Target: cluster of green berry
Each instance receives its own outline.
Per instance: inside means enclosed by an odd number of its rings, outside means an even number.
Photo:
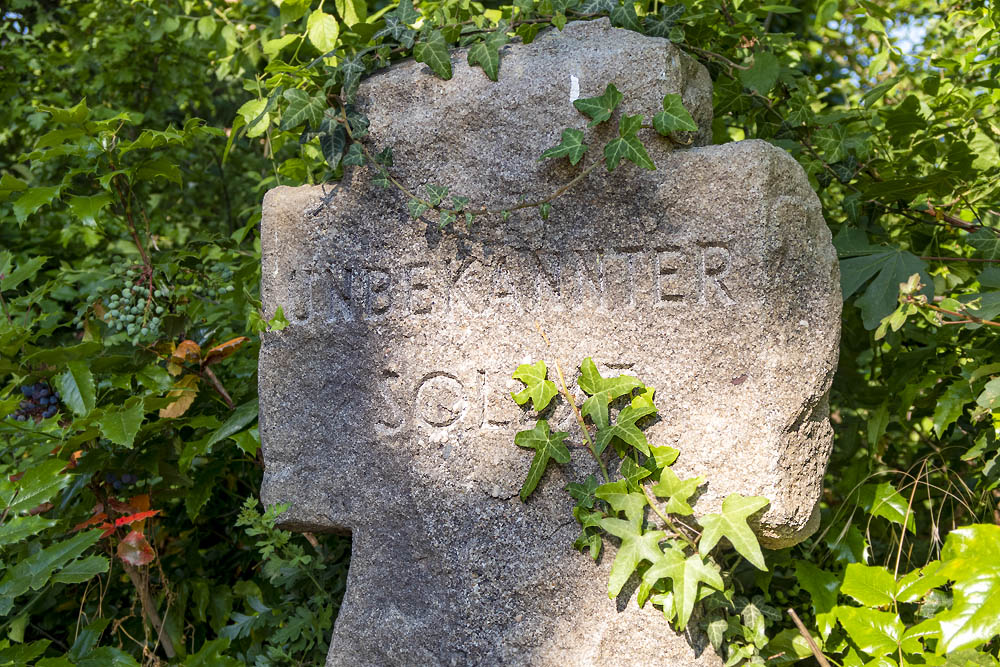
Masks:
[[[107,296],[105,300],[105,306],[108,312],[106,320],[110,327],[116,331],[126,333],[136,345],[144,341],[155,341],[159,336],[162,318],[166,311],[165,307],[157,303],[157,299],[165,300],[169,292],[164,288],[155,288],[151,277],[140,268],[128,267],[124,272],[124,284],[122,289]]]

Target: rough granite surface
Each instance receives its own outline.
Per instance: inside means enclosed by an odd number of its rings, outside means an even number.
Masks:
[[[654,607],[637,608],[632,581],[617,600],[608,600],[605,587],[615,545],[610,543],[597,564],[571,548],[578,531],[564,486],[595,471],[594,463],[577,448],[569,465],[551,467],[526,505],[517,496],[533,453],[513,445],[513,433],[533,425],[533,415],[514,404],[508,393],[522,386],[509,377],[520,362],[558,359],[567,372],[591,355],[604,375],[628,372],[656,388],[660,419],[646,430],[651,443],[679,447],[678,474],[708,478],[695,512],[717,511],[727,494],[763,495],[772,503],[753,526],[767,546],[780,547],[801,541],[817,528],[814,513],[831,444],[826,396],[836,363],[841,302],[835,253],[816,198],[795,159],[763,141],[675,150],[651,133],[656,172],[624,166],[609,174],[599,169],[555,205],[545,224],[534,211],[447,232],[408,218],[404,196],[375,187],[363,168],[339,185],[274,189],[265,196],[262,221],[263,299],[268,316],[280,305],[292,324],[264,336],[260,361],[260,430],[266,466],[262,494],[265,503],[290,502],[286,528],[350,532],[354,536],[347,592],[336,625],[327,665],[722,665],[701,633],[675,634]],[[617,30],[604,21],[578,24],[504,51],[498,85],[453,53],[454,79],[444,83],[410,62],[366,81],[359,95],[372,122],[371,147],[393,146],[398,174],[411,186],[428,180],[492,205],[548,191],[572,177],[573,169],[536,160],[565,127],[585,128],[587,120],[570,106],[571,76],[577,77],[581,97],[600,94],[609,81],[626,94],[626,112],[654,114],[665,92],[681,92],[702,129],[694,143],[704,143],[711,123],[711,84],[706,73],[664,41]],[[558,399],[548,418],[554,429],[575,430],[570,409]]]

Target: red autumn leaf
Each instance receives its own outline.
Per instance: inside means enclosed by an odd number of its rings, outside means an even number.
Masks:
[[[98,528],[104,529],[100,536],[101,539],[105,538],[113,534],[115,530],[115,526],[111,523],[104,523]]]
[[[186,340],[181,342],[173,352],[171,356],[170,361],[178,365],[188,362],[195,363],[200,362],[201,354],[201,347],[195,342],[190,340]]]
[[[133,566],[142,566],[151,563],[155,558],[155,552],[142,533],[137,531],[133,530],[119,543],[117,551],[119,557],[126,563]]]
[[[202,365],[207,366],[219,362],[232,354],[236,351],[244,344],[249,341],[249,338],[242,336],[230,340],[212,348],[208,351]]]
[[[76,532],[95,524],[102,522],[108,518],[105,512],[102,511],[97,513],[90,518],[84,521],[79,523],[72,528],[70,532]]]
[[[147,518],[154,516],[159,513],[160,510],[151,510],[120,517],[115,520],[115,527],[119,527],[124,525],[128,525],[137,521],[141,521]]]
[[[28,514],[32,516],[44,513],[52,509],[55,506],[50,502],[46,502],[41,504],[30,510]]]

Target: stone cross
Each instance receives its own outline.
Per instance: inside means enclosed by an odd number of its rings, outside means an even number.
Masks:
[[[831,444],[827,396],[837,356],[841,302],[835,253],[815,195],[795,159],[761,140],[710,146],[711,82],[705,70],[665,41],[613,28],[605,21],[574,23],[503,51],[499,84],[466,65],[464,51],[453,54],[454,78],[446,83],[411,61],[368,79],[358,95],[371,122],[371,148],[393,147],[396,176],[411,187],[433,182],[492,207],[547,194],[580,172],[563,161],[537,161],[543,150],[558,143],[562,128],[587,126],[571,100],[601,94],[610,82],[626,95],[621,113],[654,115],[666,93],[680,93],[700,128],[684,151],[651,136],[656,172],[623,165],[611,173],[599,169],[555,204],[546,222],[533,210],[443,231],[408,217],[404,195],[372,186],[371,173],[359,168],[337,185],[274,189],[265,197],[262,224],[264,305],[269,316],[281,305],[291,326],[265,335],[260,356],[260,427],[266,466],[262,495],[265,503],[291,502],[283,524],[291,529],[351,532],[353,540],[347,591],[336,625],[327,665],[722,665],[702,634],[677,635],[653,606],[606,596],[613,544],[597,564],[571,547],[578,530],[564,486],[594,471],[594,462],[578,449],[569,465],[550,468],[527,504],[517,497],[532,455],[512,442],[516,431],[532,427],[534,416],[510,400],[515,366],[543,359],[570,372],[590,355],[605,374],[627,372],[655,387],[661,418],[646,431],[651,443],[679,448],[678,474],[708,479],[695,512],[715,512],[729,493],[766,496],[772,503],[754,527],[766,547],[787,547],[817,529],[816,505]],[[555,427],[573,431],[573,416],[563,403],[548,417]],[[594,160],[612,128],[585,131]]]

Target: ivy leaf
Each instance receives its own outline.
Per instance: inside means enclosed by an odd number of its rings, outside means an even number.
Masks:
[[[392,12],[384,16],[385,26],[374,33],[373,39],[385,37],[389,37],[397,41],[404,47],[408,49],[412,47],[417,32],[410,28],[397,15]]]
[[[567,485],[566,489],[572,498],[577,501],[577,507],[589,509],[593,509],[595,498],[595,493],[599,485],[595,476],[591,473],[583,483],[576,482],[572,482]]]
[[[853,643],[857,645],[860,650],[875,658],[889,654],[896,651],[905,629],[896,613],[886,612],[863,608],[840,606],[836,610],[838,620],[847,632]]]
[[[737,493],[732,493],[723,501],[722,513],[704,515],[698,519],[704,529],[699,545],[699,550],[702,555],[707,555],[716,545],[722,537],[726,537],[740,554],[760,570],[767,570],[758,541],[746,521],[748,517],[769,505],[769,501],[765,498],[755,496],[745,497]]]
[[[600,526],[609,533],[619,538],[621,542],[610,571],[608,586],[609,597],[613,599],[617,596],[628,579],[643,560],[653,563],[661,559],[663,553],[658,546],[659,542],[666,539],[666,533],[661,530],[641,532],[638,526],[631,522],[615,518],[603,518]]]
[[[896,584],[895,577],[886,568],[878,566],[869,566],[858,563],[852,563],[847,566],[841,588],[842,592],[852,597],[863,605],[869,607],[879,607],[892,604],[896,594]]]
[[[449,187],[445,186],[440,186],[432,184],[427,184],[425,187],[431,205],[435,207],[441,204],[444,199],[448,196],[449,191]]]
[[[663,101],[663,111],[658,112],[653,118],[653,126],[659,134],[666,136],[673,132],[682,131],[698,131],[698,126],[684,106],[680,95],[672,93],[664,96]]]
[[[619,122],[619,137],[610,141],[605,147],[604,154],[608,171],[613,171],[623,158],[628,160],[641,167],[651,170],[655,170],[655,166],[638,137],[636,133],[641,125],[642,115],[630,116],[624,115]]]
[[[743,86],[760,95],[766,95],[777,81],[780,69],[777,57],[766,51],[755,53],[753,63],[749,69],[740,71],[740,78]]]
[[[415,199],[411,199],[408,203],[408,210],[412,219],[418,219],[422,214],[428,210],[428,206],[422,201]]]
[[[346,103],[350,104],[354,102],[355,95],[361,78],[367,69],[364,63],[363,58],[360,54],[356,54],[341,59],[338,67],[343,79],[341,95]]]
[[[802,560],[795,560],[795,576],[801,587],[809,593],[816,619],[817,628],[824,639],[828,637],[836,622],[835,609],[840,588],[840,578],[835,574],[820,569],[810,562]]]
[[[568,128],[563,130],[560,144],[546,150],[539,159],[568,157],[572,165],[577,164],[589,147],[583,143],[583,132],[572,128]]]
[[[129,448],[133,446],[134,440],[143,420],[144,412],[142,397],[137,396],[128,399],[121,407],[113,407],[107,408],[102,416],[98,421],[102,434],[114,443]]]
[[[283,96],[289,103],[282,116],[281,129],[288,130],[306,124],[317,129],[323,121],[326,104],[320,96],[311,96],[304,91],[297,89],[289,89],[283,92]]]
[[[580,389],[590,395],[605,394],[610,401],[622,396],[628,394],[635,389],[644,386],[636,377],[628,375],[622,375],[606,378],[601,375],[591,357],[586,357],[580,365],[581,375],[578,382]]]
[[[440,30],[432,30],[427,37],[416,43],[413,48],[413,54],[416,61],[426,64],[440,77],[445,80],[449,80],[452,76],[452,68],[448,46],[443,34]]]
[[[526,386],[521,392],[511,394],[514,401],[519,405],[523,405],[530,399],[535,410],[542,411],[558,393],[555,385],[552,381],[546,380],[547,370],[544,360],[533,364],[523,364],[519,366],[512,376],[514,379],[522,381]]]
[[[706,562],[698,553],[685,557],[683,550],[671,547],[662,551],[660,556],[643,575],[643,581],[652,587],[660,579],[670,579],[673,593],[673,609],[677,615],[677,629],[683,631],[691,617],[695,604],[698,599],[698,589],[703,583],[721,592],[725,587],[717,566]]]
[[[936,573],[953,581],[953,603],[951,609],[942,612],[934,617],[940,625],[941,637],[937,650],[939,654],[946,654],[988,642],[1000,632],[1000,564],[997,560],[997,546],[1000,542],[1000,526],[983,524],[963,527],[951,531],[948,535],[941,553],[941,569]]]
[[[645,508],[648,502],[644,494],[631,492],[623,479],[603,484],[594,492],[596,497],[607,502],[614,512],[624,512],[628,521],[638,528],[642,524]]]
[[[68,370],[55,378],[55,383],[64,404],[68,406],[77,417],[83,417],[89,414],[95,407],[96,397],[95,385],[92,374],[86,362],[80,361],[72,361],[67,364]]]
[[[610,14],[610,18],[612,25],[637,32],[643,32],[632,0],[624,0],[623,4],[614,7]]]
[[[340,163],[347,141],[347,136],[345,128],[339,124],[332,131],[321,134],[319,138],[321,151],[331,170],[336,170]]]
[[[623,100],[623,96],[614,85],[609,83],[601,96],[589,98],[580,98],[573,102],[575,108],[582,113],[592,119],[588,127],[592,127],[609,119],[613,111]]]
[[[363,152],[359,143],[355,142],[350,145],[342,160],[342,164],[345,166],[362,166],[365,162],[365,158]]]
[[[409,25],[413,24],[421,18],[421,14],[415,9],[412,0],[401,0],[396,8],[391,12],[403,23]]]
[[[604,451],[609,443],[616,438],[640,451],[645,455],[650,456],[649,446],[645,436],[639,428],[635,425],[638,420],[656,413],[655,408],[634,408],[630,405],[622,409],[617,418],[616,424],[598,429],[595,440],[595,446],[599,454]]]
[[[645,467],[640,465],[630,456],[626,456],[623,460],[619,471],[626,483],[627,487],[630,491],[641,492],[640,485],[641,480],[652,474],[652,471]]]
[[[567,463],[570,459],[570,453],[563,441],[570,434],[566,432],[559,432],[551,433],[547,420],[538,420],[533,429],[519,432],[515,435],[515,444],[522,447],[535,449],[535,454],[529,469],[528,474],[520,490],[520,496],[523,503],[537,486],[551,458],[559,463]]]
[[[704,483],[704,478],[700,476],[682,481],[670,467],[664,467],[660,476],[659,483],[651,489],[654,495],[668,499],[664,509],[668,513],[689,516],[693,514],[693,510],[687,501],[695,493],[698,487]]]
[[[646,34],[651,36],[665,38],[669,39],[676,22],[685,13],[685,6],[681,3],[674,5],[665,5],[661,7],[658,16],[647,15],[644,20]]]
[[[650,445],[650,449],[655,463],[657,467],[663,468],[671,465],[675,462],[679,455],[679,450],[669,446],[662,446]],[[635,405],[635,400],[632,404]]]
[[[579,8],[579,12],[583,14],[606,14],[613,11],[616,3],[612,0],[584,0]]]
[[[480,65],[489,79],[495,82],[498,80],[500,57],[499,49],[510,41],[506,30],[506,25],[502,25],[495,31],[486,36],[484,40],[476,43],[469,49],[467,60],[469,66]]]

